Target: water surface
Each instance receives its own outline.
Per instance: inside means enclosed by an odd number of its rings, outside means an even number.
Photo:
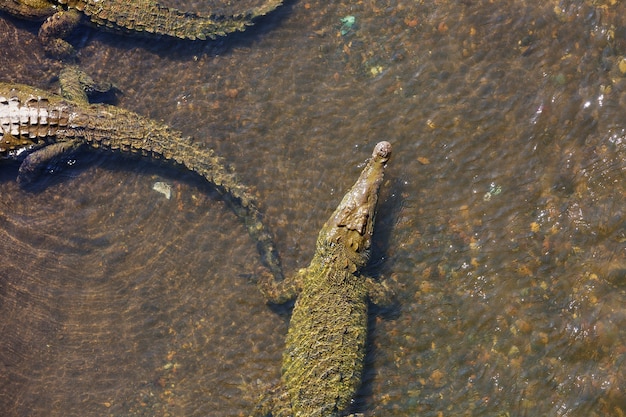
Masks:
[[[626,8],[619,2],[378,1],[343,3],[293,0],[246,32],[208,43],[129,38],[83,26],[72,35],[80,66],[97,79],[112,81],[121,91],[117,105],[168,124],[223,155],[255,191],[275,236],[287,275],[308,264],[318,230],[356,177],[376,142],[387,139],[395,146],[383,190],[370,273],[389,280],[398,289],[398,312],[373,316],[365,385],[355,403],[356,410],[374,416],[622,416],[626,411],[626,234],[624,203],[626,195],[626,63]],[[4,164],[0,173],[0,251],[5,257],[0,279],[0,407],[6,416],[246,416],[261,393],[278,380],[288,314],[268,308],[250,280],[259,266],[258,254],[240,222],[211,188],[190,174],[159,164],[104,155],[81,155],[68,167],[44,178],[33,189],[21,190],[14,180],[18,168]],[[54,90],[62,62],[46,57],[36,38],[37,25],[0,14],[0,79]],[[151,189],[156,181],[166,181],[174,188],[170,201]],[[206,2],[181,1],[166,4],[201,11],[209,9]],[[341,21],[353,15],[352,27]]]

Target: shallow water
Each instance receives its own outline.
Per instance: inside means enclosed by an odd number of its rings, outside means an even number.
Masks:
[[[620,416],[626,414],[626,180],[626,68],[619,63],[626,54],[626,5],[603,2],[390,1],[346,3],[291,1],[245,33],[206,43],[130,38],[82,26],[72,37],[81,67],[98,80],[113,82],[121,91],[117,105],[168,124],[221,153],[255,191],[273,231],[287,275],[308,264],[318,230],[356,177],[375,143],[384,138],[394,144],[378,215],[371,273],[389,280],[398,290],[398,309],[391,314],[373,315],[365,386],[356,401],[356,410],[371,416]],[[14,180],[18,168],[4,164],[0,173],[0,252],[6,256],[0,277],[0,408],[6,416],[246,416],[263,390],[277,381],[288,315],[268,308],[250,279],[259,265],[258,255],[243,226],[212,189],[188,173],[150,162],[99,154],[79,156],[73,165],[42,179],[35,189],[21,190]],[[37,25],[0,14],[0,79],[54,90],[61,62],[45,56],[36,38]],[[171,184],[171,200],[151,188],[159,180]],[[169,4],[204,11],[207,3],[179,1]],[[346,16],[355,16],[353,27],[341,26]]]

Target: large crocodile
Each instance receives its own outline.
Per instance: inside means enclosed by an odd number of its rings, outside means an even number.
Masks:
[[[361,383],[367,330],[368,301],[387,305],[391,298],[391,291],[384,283],[359,274],[368,261],[380,186],[383,180],[384,169],[391,153],[391,145],[387,142],[380,142],[376,146],[370,159],[356,182],[346,195],[319,233],[315,254],[309,266],[283,282],[267,280],[259,282],[262,293],[272,303],[283,303],[297,296],[289,326],[283,358],[281,384],[272,395],[260,402],[254,412],[254,416],[293,417],[333,417],[342,415],[348,408]]]
[[[0,0],[0,9],[15,16],[31,20],[44,21],[39,32],[39,37],[48,52],[57,56],[66,56],[73,53],[73,47],[63,39],[83,20],[88,21],[97,26],[110,30],[137,34],[160,35],[184,39],[197,40],[214,39],[232,32],[241,31],[253,24],[253,20],[272,11],[282,4],[282,0],[268,0],[261,5],[232,15],[202,14],[182,11],[162,6],[156,0]]]
[[[256,243],[265,265],[276,279],[283,279],[282,270],[272,237],[248,188],[239,182],[235,173],[225,166],[223,159],[215,154],[213,150],[199,146],[178,132],[164,125],[118,107],[104,104],[89,104],[83,89],[91,85],[90,79],[73,67],[68,67],[60,75],[62,90],[70,99],[25,85],[0,83],[0,159],[22,160],[18,180],[30,181],[39,170],[53,158],[82,146],[149,156],[179,164],[203,177],[224,195],[237,215],[244,220],[247,230]]]

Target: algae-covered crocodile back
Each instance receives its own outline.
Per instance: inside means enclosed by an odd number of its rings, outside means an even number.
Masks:
[[[348,408],[353,397],[360,386],[364,363],[367,328],[368,303],[365,283],[363,279],[342,268],[337,268],[332,265],[318,263],[307,268],[311,278],[304,284],[306,288],[299,294],[291,319],[283,359],[283,381],[288,392],[294,415],[319,416],[335,416]]]

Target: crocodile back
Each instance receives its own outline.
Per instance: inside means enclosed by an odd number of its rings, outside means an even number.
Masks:
[[[366,289],[363,278],[333,264],[326,263],[316,257],[311,264],[301,292],[296,301],[290,323],[283,360],[283,381],[288,392],[294,416],[320,417],[339,416],[341,412],[347,409],[360,385],[364,362],[367,331],[367,313],[368,309]]]

